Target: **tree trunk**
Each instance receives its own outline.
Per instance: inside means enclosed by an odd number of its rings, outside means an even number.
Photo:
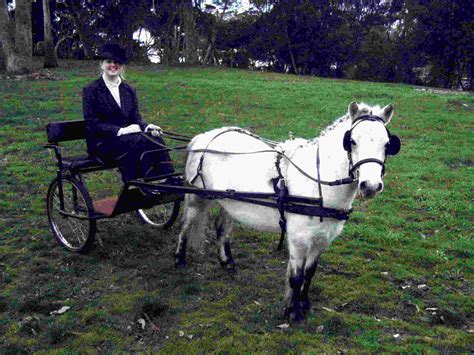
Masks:
[[[22,74],[31,72],[32,68],[32,33],[31,10],[32,0],[16,0],[15,19],[13,20],[8,12],[5,0],[0,0],[0,37],[2,41],[5,57],[6,71],[10,74]]]
[[[185,36],[184,37],[184,53],[186,64],[194,65],[197,64],[196,36],[195,19],[192,1],[185,1],[182,5],[181,9],[183,28]]]
[[[299,75],[298,69],[292,48],[292,45],[291,40],[289,36],[287,24],[286,23],[285,32],[285,33],[287,41],[288,51],[289,53],[294,74]]]
[[[44,68],[58,67],[58,63],[53,44],[52,35],[52,31],[51,18],[50,13],[49,0],[42,0],[43,7],[44,29]]]

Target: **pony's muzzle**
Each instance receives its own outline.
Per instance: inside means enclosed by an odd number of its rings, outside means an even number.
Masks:
[[[362,197],[368,198],[373,197],[382,192],[384,187],[383,182],[372,182],[368,180],[364,180],[364,181],[359,182],[359,190]]]

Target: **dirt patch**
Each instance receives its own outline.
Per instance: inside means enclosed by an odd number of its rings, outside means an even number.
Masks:
[[[433,312],[430,316],[430,323],[433,325],[444,325],[457,328],[460,328],[467,324],[467,319],[461,313],[450,310],[444,309],[446,310],[440,310]]]
[[[473,111],[474,109],[474,104],[465,102],[460,100],[449,99],[447,102],[448,109],[460,109],[469,111]]]
[[[474,166],[474,161],[470,159],[458,159],[454,160],[450,159],[452,160],[446,160],[445,163],[448,167],[454,170],[467,167],[468,168],[470,168]]]
[[[350,336],[352,332],[350,327],[341,317],[337,316],[333,316],[327,320],[323,323],[323,333],[330,336],[341,336],[346,337]]]
[[[367,298],[362,298],[364,299],[359,299],[351,301],[340,306],[336,308],[339,312],[343,310],[347,312],[354,313],[358,313],[365,314],[373,316],[379,314],[381,310],[380,306],[376,300]]]
[[[469,92],[462,91],[456,90],[445,89],[441,89],[425,87],[417,87],[416,86],[415,91],[430,93],[438,95],[469,95]]]

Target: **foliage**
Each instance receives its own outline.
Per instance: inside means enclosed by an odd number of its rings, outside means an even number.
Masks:
[[[358,202],[342,236],[323,254],[310,295],[315,309],[306,322],[286,327],[280,311],[287,255],[275,251],[279,235],[259,232],[236,225],[231,244],[239,271],[232,277],[219,267],[215,236],[209,234],[205,254],[190,252],[188,270],[175,270],[172,257],[179,227],[161,232],[140,224],[133,214],[99,223],[99,234],[105,243],[84,256],[68,253],[53,240],[46,217],[44,201],[48,184],[55,175],[54,159],[42,147],[46,140],[44,126],[49,121],[81,118],[81,88],[97,75],[95,66],[77,61],[62,61],[54,73],[66,80],[0,80],[0,217],[0,353],[19,352],[218,352],[326,353],[409,352],[472,352],[473,309],[471,287],[473,279],[472,202],[473,180],[472,137],[474,101],[472,95],[448,91],[421,90],[411,86],[322,79],[290,75],[207,68],[166,68],[161,66],[129,67],[127,78],[137,88],[143,117],[167,130],[189,135],[225,125],[238,125],[270,139],[285,140],[289,133],[311,139],[345,112],[349,102],[354,100],[383,105],[392,102],[396,113],[389,129],[404,141],[401,154],[388,160],[385,191],[376,199]],[[119,175],[113,172],[88,174],[85,180],[94,197],[114,196],[120,188]],[[72,143],[65,147],[65,154],[80,154],[86,147]],[[50,314],[64,306],[72,307],[62,315]]]

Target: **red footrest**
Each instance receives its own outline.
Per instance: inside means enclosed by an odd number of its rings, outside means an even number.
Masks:
[[[110,198],[109,198],[93,202],[93,207],[96,212],[101,214],[111,216],[115,208],[118,198],[116,197],[112,197]]]

